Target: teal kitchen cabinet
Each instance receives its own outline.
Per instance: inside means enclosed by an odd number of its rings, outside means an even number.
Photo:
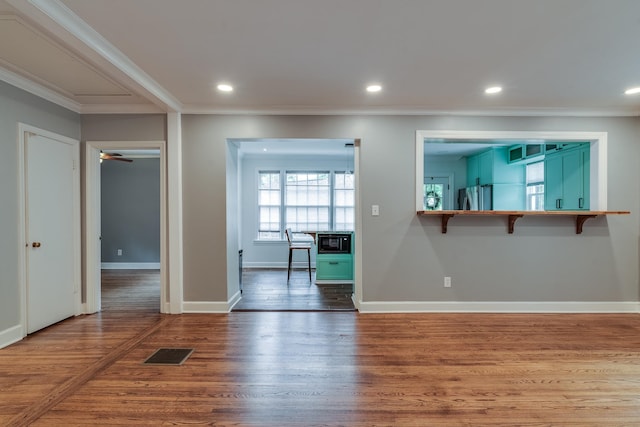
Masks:
[[[494,150],[490,150],[478,154],[478,167],[479,185],[485,185],[492,184],[494,180]]]
[[[486,185],[493,183],[494,157],[493,149],[489,149],[489,150],[467,157],[467,186]]]
[[[545,210],[589,210],[589,195],[590,149],[589,144],[583,144],[570,149],[562,149],[545,156]]]
[[[336,282],[345,283],[349,283],[353,281],[353,258],[351,254],[338,254],[334,255],[318,255],[316,261],[316,283],[320,282],[331,283]]]
[[[467,187],[476,186],[474,185],[479,185],[479,160],[478,155],[467,156],[466,162],[467,170]]]
[[[329,232],[318,232],[316,235],[316,284],[332,284],[336,283],[345,284],[353,283],[354,277],[354,265],[353,258],[355,246],[354,236],[354,232],[336,231]]]
[[[493,191],[492,210],[524,210],[526,205],[525,186],[525,169],[523,164],[510,164],[509,159],[509,147],[496,147],[471,156],[467,157],[467,186],[482,185],[493,185]]]
[[[509,153],[507,147],[498,147],[467,157],[467,186],[497,184],[524,184],[524,167],[521,165],[514,165],[509,163]]]

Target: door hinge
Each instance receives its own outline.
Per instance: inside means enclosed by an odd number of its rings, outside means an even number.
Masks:
[[[72,160],[72,170],[76,170],[77,168],[76,160],[74,160],[76,159]]]

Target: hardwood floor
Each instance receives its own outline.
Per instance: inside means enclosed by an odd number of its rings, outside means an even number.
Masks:
[[[160,309],[160,270],[102,270],[101,274],[102,300],[101,306],[103,311],[129,311],[158,313]]]
[[[0,351],[0,426],[175,425],[276,426],[640,426],[640,315],[633,314],[360,314],[356,312],[234,312],[227,314],[162,315],[149,310],[135,311],[114,299],[113,310],[63,321]],[[143,361],[160,347],[184,347],[196,349],[182,366],[142,365]],[[125,291],[118,299],[128,299]]]
[[[290,280],[287,284],[287,271],[282,269],[244,269],[243,274],[243,288],[242,299],[233,307],[233,311],[278,310],[305,311],[328,311],[355,310],[352,299],[353,284],[330,284],[316,285],[315,280],[315,272],[312,272],[312,280],[309,281],[308,270],[304,269],[292,270]]]

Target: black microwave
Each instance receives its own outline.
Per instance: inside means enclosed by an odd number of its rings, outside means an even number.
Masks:
[[[352,234],[348,233],[344,234],[326,234],[322,233],[317,235],[317,249],[319,254],[346,254],[351,253],[352,238]]]

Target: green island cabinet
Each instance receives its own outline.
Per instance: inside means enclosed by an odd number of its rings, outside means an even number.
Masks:
[[[551,211],[572,210],[589,210],[590,203],[589,198],[590,189],[589,185],[590,163],[590,143],[585,143],[562,149],[546,154],[545,159],[545,210]]]
[[[337,254],[333,255],[325,254],[318,254],[316,258],[316,282],[320,282],[325,281],[325,283],[331,282],[348,283],[353,282],[353,258],[352,254]]]
[[[509,157],[508,147],[496,147],[467,157],[467,186],[484,185],[493,185],[493,210],[524,210],[526,205],[525,188],[525,169],[523,164],[510,164]]]
[[[329,253],[316,253],[316,284],[324,284],[353,283],[354,271],[353,256],[355,244],[353,233],[351,233],[351,249],[350,253],[339,253],[335,254]]]

